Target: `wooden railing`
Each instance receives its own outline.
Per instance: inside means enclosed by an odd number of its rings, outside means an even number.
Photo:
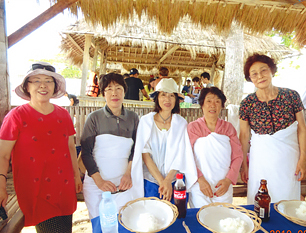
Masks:
[[[87,116],[92,112],[101,108],[102,107],[78,106],[75,107],[69,106],[64,107],[68,110],[73,121],[76,131],[76,146],[80,146],[80,139]],[[186,119],[188,123],[193,121],[203,116],[202,110],[199,108],[184,108],[186,109],[181,109],[181,111],[180,115]],[[133,111],[140,117],[152,111],[153,109],[154,108],[142,107],[124,107],[127,109]],[[225,109],[221,111],[220,118],[226,120],[227,120],[227,110]]]

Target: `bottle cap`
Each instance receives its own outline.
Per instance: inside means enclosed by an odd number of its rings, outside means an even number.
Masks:
[[[104,192],[102,194],[102,198],[106,198],[104,199],[109,198],[111,197],[111,192],[109,191]]]
[[[176,176],[177,179],[183,179],[183,174],[181,173],[177,173]]]

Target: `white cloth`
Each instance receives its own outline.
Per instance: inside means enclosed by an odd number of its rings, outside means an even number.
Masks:
[[[144,149],[142,153],[150,153],[152,159],[163,177],[166,177],[166,172],[164,168],[165,162],[166,150],[167,140],[169,133],[169,129],[168,131],[164,129],[160,130],[154,122],[153,125],[150,138]],[[150,181],[151,182],[158,184],[156,180],[151,174],[146,166],[144,164],[143,168],[144,174],[144,179],[146,179]]]
[[[228,118],[227,122],[228,121],[235,127],[237,134],[238,138],[239,136],[240,131],[239,116],[239,107],[241,106],[237,105],[230,104],[226,107],[228,111]]]
[[[170,170],[177,170],[180,172],[185,174],[186,182],[185,180],[187,191],[196,182],[197,178],[197,173],[194,159],[192,150],[187,132],[187,123],[184,118],[177,114],[173,114],[172,117],[171,125],[167,139],[165,162],[164,168],[167,175]],[[133,184],[132,191],[134,199],[144,197],[143,165],[142,156],[143,149],[149,140],[153,126],[155,112],[151,112],[141,118],[139,124],[137,132],[137,136],[131,174],[132,174],[132,180]]]
[[[299,147],[297,133],[297,121],[285,129],[278,131],[272,135],[263,135],[257,134],[252,130],[249,165],[249,175],[247,199],[247,204],[253,204],[255,196],[259,188],[261,179],[266,179],[269,194],[271,198],[271,202],[274,203],[283,200],[300,200],[300,196],[301,192],[300,187],[300,183],[295,175],[296,166],[299,159]]]
[[[206,137],[202,137],[197,139],[194,145],[194,151],[195,159],[197,166],[202,172],[204,177],[210,185],[213,193],[214,193],[219,189],[215,187],[219,181],[225,178],[230,169],[231,161],[231,148],[230,139],[228,136],[219,134],[213,132]],[[213,196],[213,198],[208,197],[203,194],[200,189],[198,182],[191,188],[190,199],[189,203],[192,208],[200,208],[205,205],[215,202],[223,202],[232,203],[233,195],[233,190],[232,183],[229,187],[228,191],[223,195],[219,197]]]
[[[117,186],[119,186],[122,177],[126,171],[128,164],[128,160],[131,150],[133,143],[133,139],[129,138],[107,134],[99,135],[95,138],[95,145],[93,151],[93,155],[99,169],[100,174],[102,179],[110,181]],[[83,193],[86,205],[88,209],[89,215],[91,219],[99,216],[99,204],[102,198],[103,191],[98,188],[92,178],[88,176],[86,171],[83,188]],[[131,189],[121,193],[113,194],[112,196],[115,201],[117,205],[118,210],[129,201],[131,201],[132,199]]]

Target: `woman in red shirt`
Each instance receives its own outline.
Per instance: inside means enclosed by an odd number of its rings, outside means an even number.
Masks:
[[[16,94],[22,98],[29,101],[29,103],[16,107],[9,112],[4,119],[0,132],[0,205],[5,206],[8,196],[6,190],[6,177],[10,159],[12,159],[12,165],[15,189],[17,196],[19,205],[25,217],[25,226],[35,225],[37,232],[57,232],[68,233],[72,231],[72,215],[76,208],[77,203],[76,192],[80,192],[82,188],[77,162],[76,150],[74,142],[74,137],[75,131],[69,113],[63,108],[50,103],[50,98],[59,98],[65,94],[65,78],[55,72],[55,68],[48,63],[42,62],[38,62],[32,65],[31,69],[22,82],[15,90]]]

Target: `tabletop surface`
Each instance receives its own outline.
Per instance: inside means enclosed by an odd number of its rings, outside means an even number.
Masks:
[[[271,204],[270,219],[268,222],[263,222],[261,225],[264,229],[270,233],[306,233],[306,227],[301,226],[294,223],[288,220],[280,214],[275,210],[273,204]],[[186,233],[185,229],[182,224],[184,220],[192,233],[200,233],[211,232],[200,224],[197,220],[196,215],[199,209],[188,209],[187,212],[186,218],[182,219],[177,219],[171,226],[164,230],[159,232],[164,233]],[[119,233],[124,233],[131,232],[126,229],[119,223]],[[254,210],[254,205],[243,205],[243,207],[249,210]],[[261,230],[256,232],[262,232]]]

